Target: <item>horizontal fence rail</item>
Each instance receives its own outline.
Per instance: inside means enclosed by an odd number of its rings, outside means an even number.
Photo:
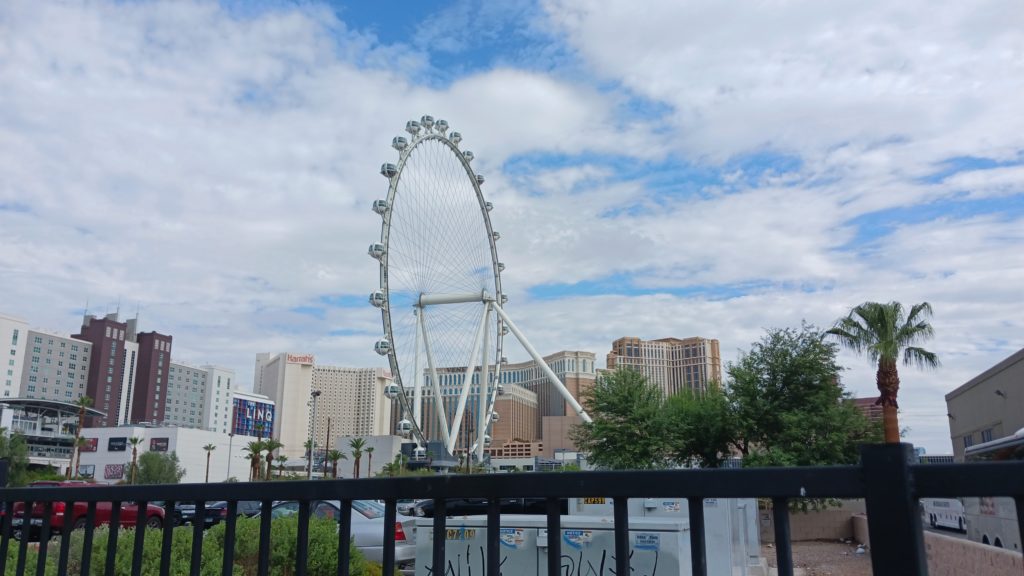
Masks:
[[[788,507],[793,500],[804,498],[864,498],[867,507],[873,572],[875,576],[927,574],[917,499],[925,497],[1010,496],[1020,510],[1024,501],[1024,462],[915,465],[910,444],[864,446],[860,466],[612,472],[586,472],[427,476],[391,478],[193,484],[0,489],[5,514],[0,519],[0,574],[43,574],[49,556],[56,556],[59,574],[66,574],[71,529],[83,529],[81,574],[91,574],[97,504],[112,502],[111,514],[104,573],[113,576],[119,524],[145,524],[145,503],[165,502],[165,516],[158,529],[122,532],[121,537],[132,539],[130,575],[146,574],[142,558],[149,538],[162,542],[158,574],[181,573],[181,566],[171,566],[174,503],[196,502],[188,574],[200,574],[203,560],[204,530],[208,504],[226,500],[224,554],[215,564],[223,575],[236,574],[236,513],[239,501],[261,501],[256,574],[269,575],[271,558],[271,507],[275,501],[299,502],[294,575],[307,575],[310,504],[322,500],[341,502],[336,557],[340,576],[349,574],[351,523],[353,500],[382,500],[384,505],[383,574],[395,573],[396,503],[398,499],[433,499],[435,504],[431,566],[445,567],[446,498],[488,498],[486,561],[487,574],[497,576],[500,569],[498,530],[500,525],[499,499],[511,497],[545,498],[544,518],[549,535],[561,532],[560,499],[572,497],[601,497],[613,499],[615,574],[629,574],[628,514],[625,501],[634,498],[677,498],[686,499],[690,514],[691,573],[695,576],[707,575],[703,501],[709,498],[764,498],[773,503],[778,572],[783,576],[793,574]],[[24,537],[35,528],[28,523],[33,504],[42,505],[35,565],[28,565],[28,538],[14,539],[18,521]],[[66,511],[62,526],[50,526],[54,506],[70,511],[87,504],[86,516],[76,527]],[[548,538],[548,576],[560,575],[560,537]],[[51,550],[50,536],[60,536],[59,548]],[[13,514],[17,503],[22,513]]]

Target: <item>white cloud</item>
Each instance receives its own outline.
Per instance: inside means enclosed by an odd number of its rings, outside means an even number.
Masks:
[[[511,298],[509,310],[542,352],[583,347],[603,357],[615,337],[701,336],[720,337],[726,361],[771,327],[797,325],[802,317],[823,326],[863,300],[931,301],[937,311],[935,348],[946,361],[939,373],[903,373],[906,420],[930,449],[949,450],[932,416],[945,413],[940,396],[1023,345],[1017,288],[1023,282],[1024,226],[1019,214],[898,221],[890,237],[863,239],[851,221],[881,209],[919,207],[966,192],[970,197],[1005,198],[1021,195],[1020,167],[965,171],[936,184],[928,181],[954,155],[1018,161],[1024,139],[1016,93],[1022,92],[1021,11],[951,4],[937,7],[788,4],[730,7],[689,3],[547,3],[550,21],[524,23],[532,33],[563,32],[582,59],[583,71],[516,67],[522,55],[494,54],[496,66],[457,76],[444,86],[420,85],[432,57],[415,44],[385,44],[324,8],[287,6],[238,19],[210,2],[42,3],[23,1],[0,6],[0,309],[56,331],[73,332],[87,298],[92,312],[141,310],[142,329],[172,333],[179,359],[229,365],[247,381],[255,352],[286,350],[315,352],[324,363],[383,366],[370,347],[381,331],[379,312],[369,307],[323,307],[322,317],[292,309],[320,305],[320,296],[364,294],[377,287],[377,266],[364,249],[381,231],[369,204],[387,191],[376,169],[395,155],[388,145],[407,120],[427,113],[448,119],[478,156],[473,165],[484,175]],[[657,172],[682,160],[688,167],[776,151],[796,156],[800,166],[782,175],[743,164],[714,184],[658,183]],[[537,285],[599,280],[614,273],[653,294],[528,299]],[[859,393],[871,393],[874,371],[861,360],[844,356],[853,369],[845,380]],[[757,286],[739,297],[677,296],[693,286]],[[644,120],[630,108],[634,95],[669,105],[664,120]],[[504,8],[474,42],[499,29]],[[625,159],[635,168],[627,174],[614,161]],[[524,155],[528,170],[512,168]]]

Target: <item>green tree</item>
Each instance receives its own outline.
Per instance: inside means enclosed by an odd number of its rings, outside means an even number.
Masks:
[[[728,399],[717,383],[712,383],[705,394],[698,394],[688,390],[670,396],[666,399],[665,410],[668,457],[675,462],[685,464],[694,464],[706,468],[719,467],[728,456],[735,433],[732,411]]]
[[[355,438],[350,440],[349,445],[352,450],[351,454],[352,454],[354,460],[353,477],[357,479],[360,477],[360,465],[361,459],[366,443],[363,438]]]
[[[920,368],[935,368],[940,365],[937,355],[918,346],[933,337],[933,326],[926,320],[932,316],[932,309],[928,301],[913,305],[906,314],[901,303],[893,301],[888,303],[866,302],[852,309],[848,316],[838,320],[833,328],[828,331],[842,346],[867,357],[872,364],[877,364],[876,382],[880,395],[878,402],[883,408],[884,437],[887,443],[896,443],[900,441],[897,397],[900,384],[897,363],[902,353],[904,366],[915,365]]]
[[[143,439],[138,437],[130,437],[128,441],[132,448],[132,458],[130,472],[130,478],[129,483],[134,484],[135,483],[138,464],[138,446],[142,443]]]
[[[73,447],[74,452],[72,461],[77,462],[79,453],[82,445],[79,441],[81,438],[81,433],[84,425],[85,411],[92,406],[93,402],[92,398],[84,395],[78,398],[74,403],[79,408],[78,419]],[[77,463],[73,470],[69,467],[66,477],[69,479],[72,478],[72,474],[77,475],[78,473]]]
[[[250,460],[250,473],[249,480],[251,481],[260,479],[261,461],[261,454],[264,449],[264,445],[263,441],[249,441],[243,449],[247,454],[246,458]]]
[[[836,359],[838,346],[825,340],[825,333],[808,324],[799,329],[772,329],[735,363],[730,363],[727,368],[728,380],[726,391],[735,428],[733,445],[744,457],[744,465],[786,465],[793,466],[855,463],[859,457],[858,444],[878,440],[878,430],[853,405],[839,380],[840,367]]]
[[[331,449],[326,455],[325,459],[332,463],[332,477],[336,479],[338,475],[338,461],[343,459],[347,459],[346,455],[340,451],[335,449]]]
[[[368,459],[368,463],[367,470],[368,476],[372,477],[373,474],[372,469],[372,457],[375,450],[374,446],[369,446],[364,449],[364,453],[366,454]]]
[[[209,483],[209,476],[210,462],[212,451],[216,449],[216,445],[211,443],[204,446],[203,445],[203,449],[206,453],[206,461],[205,478],[205,482]]]
[[[263,450],[267,452],[266,459],[266,480],[270,480],[272,469],[274,456],[273,452],[278,450],[284,447],[283,443],[273,438],[269,438],[263,441]]]
[[[632,369],[620,369],[600,375],[593,386],[582,395],[583,402],[592,418],[592,422],[580,424],[572,432],[573,439],[579,449],[587,453],[589,461],[600,468],[613,469],[652,469],[663,468],[669,465],[667,449],[663,394],[657,386],[650,384],[642,374]]]
[[[158,452],[145,452],[138,458],[138,467],[137,484],[172,484],[179,483],[187,471],[181,465],[175,452],[166,453]]]
[[[8,478],[8,486],[15,487],[27,485],[29,479],[28,466],[29,462],[27,441],[21,433],[9,433],[6,428],[0,428],[0,457],[9,459]]]
[[[287,459],[289,458],[285,455],[279,455],[277,458],[278,474],[278,478],[281,478],[285,469]]]

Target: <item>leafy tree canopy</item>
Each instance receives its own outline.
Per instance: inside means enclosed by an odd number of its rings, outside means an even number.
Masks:
[[[627,368],[599,375],[593,387],[583,393],[582,399],[594,421],[578,425],[573,432],[573,439],[579,449],[587,453],[590,462],[598,467],[612,469],[648,469],[663,468],[671,464],[667,459],[668,440],[667,421],[663,408],[665,400],[660,389],[647,381],[641,373]]]
[[[146,452],[138,457],[138,472],[136,478],[136,484],[170,484],[179,483],[187,471],[181,465],[175,452],[166,453],[156,452]]]
[[[810,465],[844,464],[857,462],[859,444],[880,440],[880,427],[868,421],[849,400],[839,381],[840,366],[836,362],[837,346],[824,340],[824,332],[805,324],[799,329],[772,329],[726,370],[728,378],[723,387],[714,382],[705,393],[686,391],[665,398],[659,388],[633,370],[619,370],[601,376],[583,399],[594,422],[577,426],[573,435],[578,447],[589,454],[590,462],[603,469],[645,469],[684,465],[719,467],[730,454],[742,454],[745,466]]]

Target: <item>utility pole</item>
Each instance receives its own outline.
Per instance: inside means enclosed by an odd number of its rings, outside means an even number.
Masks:
[[[311,392],[312,404],[312,414],[310,430],[310,448],[309,459],[307,463],[307,480],[312,478],[313,463],[315,455],[316,423],[316,413],[317,399],[321,394],[321,390],[314,390]]]

